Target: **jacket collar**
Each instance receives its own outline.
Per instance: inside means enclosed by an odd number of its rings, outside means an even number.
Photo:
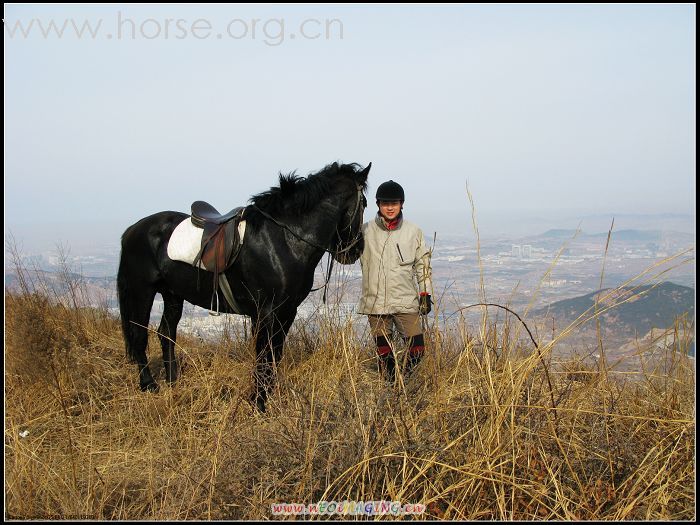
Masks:
[[[380,228],[385,231],[392,231],[400,229],[402,225],[403,219],[403,212],[401,211],[397,217],[392,221],[388,222],[384,219],[378,211],[375,220],[375,221]]]

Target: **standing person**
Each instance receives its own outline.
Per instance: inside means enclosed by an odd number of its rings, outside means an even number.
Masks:
[[[430,252],[426,245],[422,230],[403,218],[404,189],[392,180],[380,184],[376,193],[378,212],[374,220],[364,224],[363,228],[365,247],[360,259],[362,270],[362,292],[358,312],[367,315],[372,335],[376,341],[380,372],[390,383],[395,380],[396,358],[390,344],[395,324],[407,344],[409,354],[403,374],[407,377],[420,360],[424,351],[424,337],[419,314],[427,315],[431,310],[431,279]]]

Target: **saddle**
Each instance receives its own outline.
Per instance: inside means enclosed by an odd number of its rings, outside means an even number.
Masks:
[[[213,310],[214,300],[216,298],[216,315],[218,315],[218,289],[221,287],[228,302],[235,312],[237,308],[224,275],[225,270],[231,266],[239,254],[242,244],[238,226],[243,219],[245,207],[238,207],[223,215],[218,212],[213,206],[203,201],[195,201],[191,206],[191,221],[195,226],[203,229],[201,248],[193,263],[195,267],[201,262],[205,269],[214,273],[213,281],[214,289],[210,314]]]
[[[229,221],[239,215],[244,208],[245,207],[238,207],[223,215],[218,212],[215,208],[205,201],[196,201],[191,205],[192,217],[192,221],[194,225],[203,228],[207,224],[222,224]]]

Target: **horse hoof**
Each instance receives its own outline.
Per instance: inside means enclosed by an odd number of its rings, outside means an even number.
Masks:
[[[147,392],[151,392],[155,393],[159,391],[159,385],[155,382],[151,382],[144,385],[142,384],[140,387],[142,391]]]
[[[168,384],[175,382],[179,376],[177,364],[173,362],[165,362],[165,379]]]
[[[254,395],[249,398],[249,399],[252,406],[260,412],[263,413],[266,411],[266,406],[265,400],[262,396]]]

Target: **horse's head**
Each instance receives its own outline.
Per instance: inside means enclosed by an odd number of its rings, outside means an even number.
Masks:
[[[343,205],[344,209],[337,227],[336,245],[333,254],[334,259],[341,264],[351,264],[358,260],[364,249],[364,239],[362,230],[364,210],[368,204],[364,193],[367,186],[367,179],[371,166],[371,161],[366,168],[360,170],[354,165],[346,165],[342,166],[347,173],[347,177],[350,182],[343,194],[344,196]]]

